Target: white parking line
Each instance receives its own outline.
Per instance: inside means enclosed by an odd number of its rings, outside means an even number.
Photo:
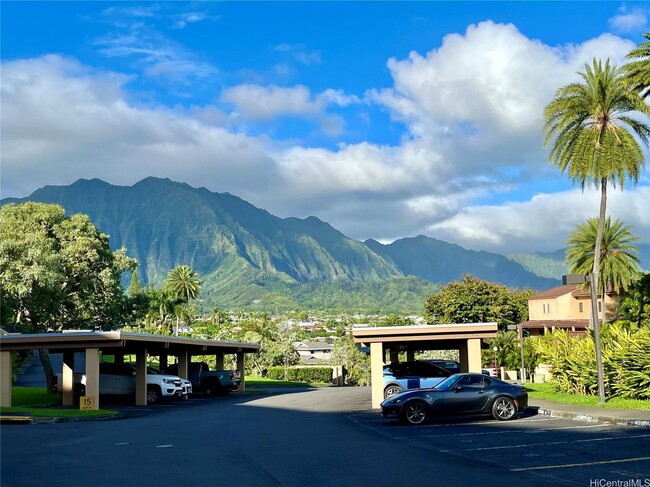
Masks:
[[[514,445],[497,446],[466,449],[459,451],[482,451],[503,449],[520,448],[535,446],[555,445],[564,444],[583,443],[601,441],[621,440],[648,437],[650,437],[649,433],[644,435],[635,435],[619,437],[606,437],[587,439],[577,440],[559,441],[553,442],[533,443]],[[443,452],[450,452],[454,450],[440,450]]]
[[[114,443],[113,446],[120,446],[127,445],[130,443],[128,442],[120,442],[118,443]]]
[[[521,468],[511,469],[512,472],[521,471],[537,470],[552,469],[562,468],[579,467],[599,465],[621,463],[649,460],[650,460],[650,457],[638,457],[634,458],[631,458],[615,460],[610,460],[593,462],[583,463],[569,464],[565,464],[542,466]]]
[[[536,433],[551,432],[561,430],[597,428],[609,427],[612,425],[606,424],[599,424],[595,425],[584,425],[553,428],[533,429],[516,429],[501,431],[475,432],[476,433],[461,433],[424,435],[403,437],[394,437],[395,440],[428,438],[436,438],[452,436],[454,437],[463,436],[493,435],[500,434],[525,433]]]
[[[174,446],[175,445],[169,444],[166,444],[162,445],[158,445],[154,447],[156,448],[170,448]]]

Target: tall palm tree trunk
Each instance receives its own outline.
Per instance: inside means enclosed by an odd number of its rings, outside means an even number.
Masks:
[[[607,178],[603,178],[601,181],[601,195],[599,216],[599,220],[596,239],[594,252],[594,256],[592,272],[594,276],[594,280],[593,284],[597,294],[598,293],[599,287],[599,274],[601,258],[601,251],[605,220],[606,218],[607,190]],[[604,294],[603,292],[602,305],[603,322],[604,320],[605,307],[604,304]],[[597,324],[595,322],[591,324],[593,330]],[[598,320],[598,316],[594,316],[594,320]]]

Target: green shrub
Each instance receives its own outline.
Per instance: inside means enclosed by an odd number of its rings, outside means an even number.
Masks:
[[[292,381],[315,383],[330,383],[332,379],[332,367],[287,367],[287,380]],[[285,368],[282,366],[269,367],[267,374],[268,378],[276,380],[285,380]]]
[[[603,363],[605,394],[609,397],[615,396],[634,399],[650,399],[650,328],[644,327],[637,330],[629,330],[619,325],[605,325],[601,334],[601,346]],[[562,330],[557,330],[553,333],[542,337],[534,342],[533,347],[540,361],[550,365],[554,381],[558,390],[562,392],[594,395],[598,394],[595,345],[593,335],[573,336]]]

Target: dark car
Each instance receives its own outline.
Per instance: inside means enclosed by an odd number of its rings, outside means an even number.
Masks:
[[[435,386],[451,375],[451,373],[443,368],[425,361],[411,361],[395,363],[384,366],[383,370],[384,390],[384,397],[386,398],[408,389],[429,388]]]
[[[423,423],[427,418],[446,415],[491,415],[498,420],[511,420],[517,413],[522,412],[527,408],[528,396],[524,387],[507,383],[495,378],[476,373],[454,374],[433,388],[406,391],[392,396],[384,400],[381,404],[381,415],[387,418],[396,417],[404,423],[414,425]]]
[[[448,371],[452,374],[456,374],[461,372],[460,367],[460,363],[456,361],[452,360],[434,359],[427,359],[426,362],[430,363],[437,366],[441,367]]]

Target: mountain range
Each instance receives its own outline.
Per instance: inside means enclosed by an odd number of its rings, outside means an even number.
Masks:
[[[563,251],[547,254],[505,256],[494,253],[468,250],[456,245],[425,236],[401,239],[386,245],[371,239],[362,242],[348,238],[329,224],[313,216],[306,218],[279,218],[229,193],[218,193],[165,179],[149,177],[131,186],[116,186],[97,179],[79,180],[69,186],[45,186],[24,199],[6,198],[0,204],[31,201],[60,204],[68,214],[86,213],[101,232],[108,234],[112,248],[126,247],[128,255],[138,260],[140,282],[160,285],[169,271],[177,265],[186,264],[198,272],[202,285],[199,307],[204,311],[214,308],[257,310],[270,311],[300,309],[345,310],[371,312],[421,312],[425,298],[445,283],[459,279],[466,273],[511,287],[543,290],[558,285],[562,270]]]

